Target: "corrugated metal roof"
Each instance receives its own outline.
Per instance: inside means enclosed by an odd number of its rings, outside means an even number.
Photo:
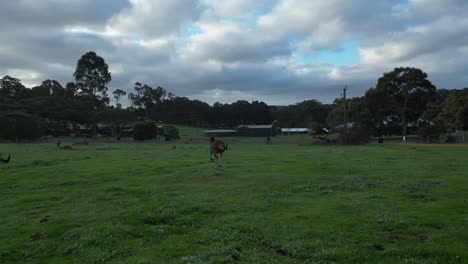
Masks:
[[[284,132],[308,132],[311,131],[307,128],[282,128],[281,131]]]
[[[220,129],[216,130],[209,130],[203,131],[206,133],[234,133],[238,131],[234,130],[227,130]]]

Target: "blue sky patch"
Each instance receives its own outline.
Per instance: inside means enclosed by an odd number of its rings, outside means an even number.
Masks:
[[[140,43],[144,40],[140,37],[138,36],[133,36],[132,38],[131,36],[131,41],[135,43]]]
[[[186,24],[182,26],[181,25],[180,34],[181,38],[184,39],[188,39],[193,36],[201,33],[202,32],[201,28],[193,24]]]
[[[359,43],[356,41],[344,41],[338,50],[327,50],[321,51],[316,54],[312,55],[307,55],[300,52],[295,52],[294,55],[298,56],[297,62],[303,64],[320,63],[324,63],[331,64],[335,66],[348,66],[359,62]]]

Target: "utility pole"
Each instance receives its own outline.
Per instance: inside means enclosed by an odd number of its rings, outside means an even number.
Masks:
[[[346,99],[347,85],[345,85],[345,87],[343,89],[343,94],[344,112],[344,143],[347,144],[348,139],[347,122],[347,104]]]

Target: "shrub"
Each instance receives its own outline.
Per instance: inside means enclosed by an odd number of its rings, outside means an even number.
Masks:
[[[426,140],[430,142],[436,142],[444,132],[445,128],[442,122],[437,122],[437,121],[433,123],[425,122],[421,123],[418,130],[418,135],[424,140]]]
[[[151,121],[146,121],[144,125],[144,133],[145,139],[152,139],[156,138],[158,134],[157,125],[155,122]]]
[[[178,140],[180,139],[179,132],[177,128],[173,126],[164,126],[163,129],[164,137],[166,141],[173,140]]]
[[[155,122],[151,121],[142,121],[134,124],[134,133],[133,135],[135,140],[141,141],[154,139],[158,134],[157,124]]]

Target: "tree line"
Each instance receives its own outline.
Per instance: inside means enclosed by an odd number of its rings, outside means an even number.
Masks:
[[[327,123],[332,126],[343,121],[344,104],[347,105],[349,120],[353,121],[356,126],[367,129],[374,136],[385,136],[414,134],[420,135],[424,140],[437,141],[442,134],[451,133],[461,130],[468,130],[468,88],[457,90],[437,89],[429,80],[427,74],[420,69],[407,67],[402,67],[386,73],[378,79],[376,86],[367,90],[364,96],[346,100],[340,99],[335,100],[331,111],[327,118]]]
[[[332,104],[324,104],[316,100],[308,100],[287,106],[270,106],[260,101],[251,102],[240,100],[229,104],[217,103],[210,105],[205,102],[178,96],[159,86],[155,88],[147,84],[136,82],[129,93],[122,89],[116,89],[111,93],[116,105],[110,103],[108,84],[113,79],[106,61],[93,51],[83,55],[77,62],[73,82],[68,82],[64,86],[55,80],[45,80],[40,85],[29,88],[25,87],[17,77],[5,76],[0,80],[0,137],[9,139],[33,138],[45,135],[60,136],[70,134],[85,126],[92,135],[99,133],[98,123],[110,123],[117,127],[131,124],[137,120],[153,120],[169,123],[211,128],[230,128],[242,125],[275,123],[282,127],[307,127],[319,134],[329,131],[343,123],[344,110],[346,104],[348,119],[354,127],[358,127],[375,136],[390,135],[405,135],[409,132],[418,133],[426,138],[435,139],[443,133],[458,130],[468,129],[468,89],[458,90],[436,89],[422,70],[415,68],[396,68],[379,78],[375,87],[369,88],[363,96],[344,100],[338,97]],[[129,107],[121,108],[122,100],[127,100]]]

